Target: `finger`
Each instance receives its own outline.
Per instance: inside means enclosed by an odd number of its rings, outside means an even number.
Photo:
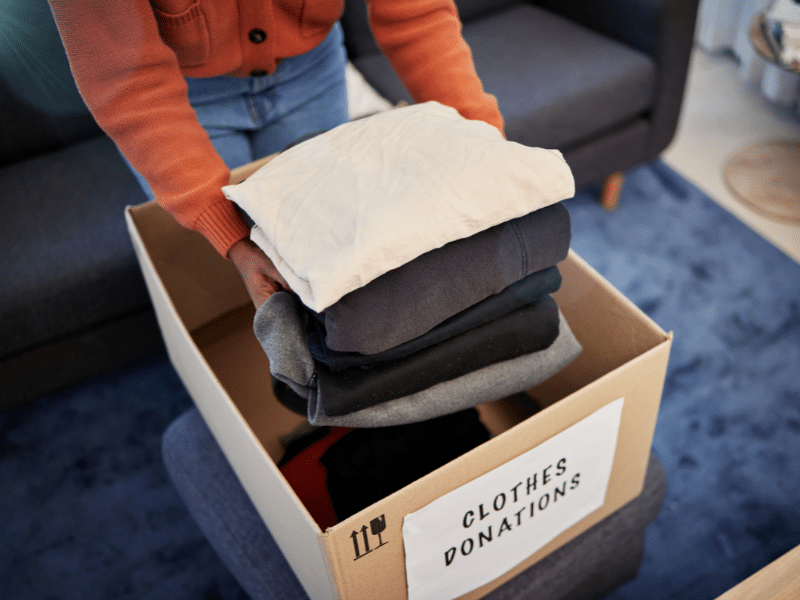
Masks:
[[[251,281],[246,287],[255,307],[258,308],[273,294],[281,290],[280,285],[275,281],[265,278],[260,278],[256,281]]]
[[[265,276],[272,280],[278,284],[283,288],[287,290],[291,291],[291,288],[288,283],[285,279],[270,262],[270,267],[265,270]]]

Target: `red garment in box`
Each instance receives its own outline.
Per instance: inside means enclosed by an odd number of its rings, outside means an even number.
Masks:
[[[338,523],[327,488],[327,472],[320,462],[321,457],[329,447],[353,429],[341,427],[331,427],[329,433],[319,440],[309,446],[288,461],[280,469],[289,484],[319,526],[322,531]]]

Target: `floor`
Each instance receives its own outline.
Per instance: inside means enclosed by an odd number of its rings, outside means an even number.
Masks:
[[[677,133],[672,143],[662,155],[663,161],[703,191],[710,197],[800,264],[800,226],[793,226],[774,221],[753,212],[738,202],[725,183],[723,172],[726,163],[732,155],[749,144],[771,139],[800,139],[800,111],[795,107],[782,107],[771,103],[764,98],[756,87],[740,79],[737,72],[738,64],[734,56],[727,53],[712,53],[696,48],[693,54],[685,98]]]
[[[700,49],[694,50],[681,118],[675,138],[662,157],[666,163],[753,229],[800,264],[800,227],[776,222],[751,211],[738,202],[727,187],[723,177],[723,169],[728,159],[739,150],[749,144],[769,139],[800,139],[800,117],[795,109],[773,105],[763,97],[755,86],[741,80],[738,75],[736,59],[728,53],[712,54]]]

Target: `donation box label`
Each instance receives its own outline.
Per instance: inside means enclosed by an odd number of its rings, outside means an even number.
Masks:
[[[404,517],[403,529],[409,600],[452,600],[494,580],[530,556],[567,529],[603,505],[613,463],[624,400],[620,398],[598,410],[578,423],[516,458],[441,497],[419,510]]]

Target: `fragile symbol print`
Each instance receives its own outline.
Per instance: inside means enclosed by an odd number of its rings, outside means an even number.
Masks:
[[[388,543],[382,540],[381,534],[386,528],[386,523],[385,514],[371,520],[369,528],[365,524],[358,530],[353,530],[350,536],[353,542],[355,555],[354,561]],[[372,537],[372,547],[370,544],[370,537]],[[377,537],[377,544],[375,539]]]

